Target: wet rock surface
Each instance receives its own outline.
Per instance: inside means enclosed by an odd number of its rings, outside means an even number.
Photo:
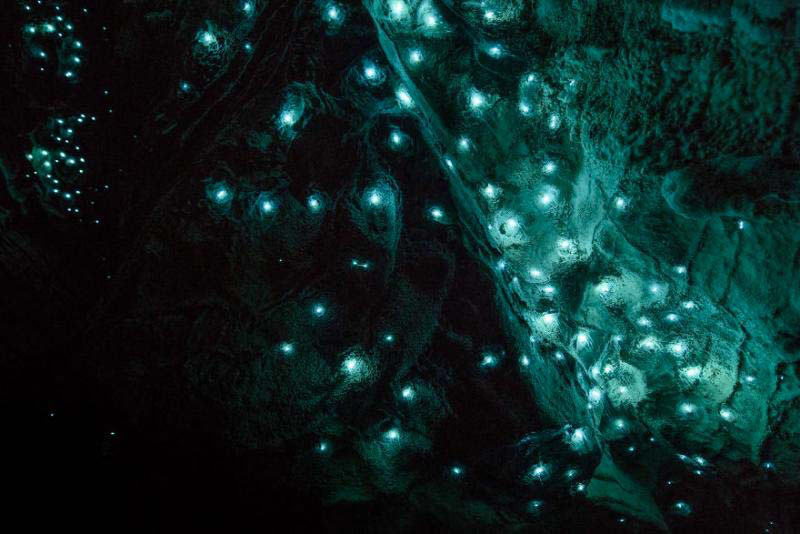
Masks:
[[[3,24],[10,46],[3,51],[7,115],[2,118],[0,226],[2,392],[21,503],[52,507],[67,521],[241,530],[289,520],[299,529],[377,531],[726,530],[790,532],[796,526],[799,449],[800,267],[798,131],[798,6],[789,1],[540,1],[162,2],[152,0],[102,6],[29,2]]]

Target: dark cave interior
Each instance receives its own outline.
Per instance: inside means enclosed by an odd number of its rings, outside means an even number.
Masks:
[[[800,7],[795,0],[113,0],[14,0],[3,19],[0,161],[0,405],[6,430],[8,511],[29,526],[200,531],[294,530],[324,532],[794,532],[800,529],[800,104]]]

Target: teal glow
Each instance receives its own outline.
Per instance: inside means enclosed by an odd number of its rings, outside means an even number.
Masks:
[[[478,111],[484,108],[487,103],[485,95],[476,89],[472,88],[470,91],[468,96],[468,100],[470,108],[474,111]]]
[[[255,211],[257,216],[260,216],[263,221],[271,221],[278,211],[280,203],[271,193],[263,192],[256,198],[252,209]]]
[[[389,0],[388,4],[389,10],[391,17],[395,20],[401,20],[408,16],[409,12],[409,8],[404,0]]]
[[[413,99],[408,91],[403,85],[397,88],[395,95],[401,107],[408,108],[413,107],[414,103]]]
[[[351,260],[351,265],[352,267],[361,269],[366,270],[370,268],[370,266],[369,262],[363,261],[359,261],[359,260],[355,258]]]
[[[490,57],[495,58],[500,58],[503,54],[503,49],[499,44],[495,44],[487,47],[486,52]]]
[[[437,27],[439,23],[439,19],[435,13],[427,13],[423,18],[426,27],[432,29]]]
[[[360,358],[354,357],[348,357],[343,361],[342,366],[342,370],[346,373],[350,375],[355,375],[359,373],[364,370],[365,364]]]
[[[217,43],[217,39],[214,34],[209,31],[202,31],[199,35],[198,39],[205,46],[209,47]]]
[[[233,198],[233,193],[229,187],[223,182],[219,182],[215,184],[212,184],[208,190],[208,197],[214,202],[219,205],[224,205],[230,203]]]
[[[316,194],[313,194],[308,197],[307,202],[308,209],[313,213],[319,213],[323,208],[323,202],[321,196]]]
[[[382,69],[371,60],[367,59],[363,63],[362,77],[364,82],[371,85],[378,85],[382,83],[386,76]]]
[[[480,363],[480,367],[487,368],[495,368],[498,362],[497,357],[490,353],[483,353]]]
[[[365,200],[370,206],[374,207],[378,207],[384,204],[385,200],[383,194],[377,189],[374,189],[367,191]]]
[[[279,116],[279,120],[280,126],[286,128],[290,128],[295,125],[295,124],[299,118],[298,112],[293,109],[289,108],[282,111]]]
[[[672,506],[672,511],[677,514],[685,516],[691,514],[692,510],[689,504],[683,501],[676,501]]]
[[[395,131],[390,134],[390,144],[394,147],[401,147],[403,143],[403,139],[402,134],[397,131]]]
[[[525,477],[526,481],[530,483],[533,482],[542,482],[548,479],[550,475],[550,471],[548,466],[542,462],[531,467],[527,473]]]
[[[537,499],[529,501],[527,505],[527,509],[528,513],[535,515],[539,514],[544,505],[544,501]]]
[[[322,19],[333,29],[339,28],[343,22],[345,17],[345,13],[339,4],[332,2],[328,2],[322,10]]]

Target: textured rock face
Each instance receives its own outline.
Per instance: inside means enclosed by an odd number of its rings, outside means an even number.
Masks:
[[[457,199],[483,187],[485,202],[479,207],[464,199],[462,210],[481,213],[469,220],[490,250],[477,253],[489,267],[503,261],[497,279],[523,351],[531,351],[531,384],[542,409],[556,420],[589,421],[609,462],[617,442],[630,440],[629,432],[649,434],[679,455],[693,450],[721,465],[745,459],[756,464],[767,459],[764,443],[771,431],[786,424],[786,380],[794,381],[797,356],[797,243],[796,76],[797,49],[792,45],[793,25],[780,15],[794,11],[784,4],[667,2],[660,5],[539,2],[535,11],[503,12],[489,23],[476,17],[442,30],[434,76],[418,76],[399,58],[392,63],[407,78],[438,142],[453,147],[460,133],[468,132],[473,147],[450,179]],[[381,17],[383,5],[372,4],[372,14],[386,32],[390,60],[405,38],[402,24]],[[574,384],[573,377],[558,373],[554,353],[574,358],[579,387],[570,387],[571,396],[552,382]],[[641,509],[641,495],[618,496],[611,505]],[[478,49],[465,63],[450,60],[451,49]],[[616,417],[625,417],[637,428],[615,433],[611,426]],[[586,404],[592,386],[599,387],[607,402]],[[785,459],[784,472],[794,472],[799,458]],[[653,477],[661,467],[652,463],[647,468]],[[514,38],[524,31],[537,37]]]
[[[52,174],[83,194],[99,189],[98,176],[46,168],[46,132],[63,133],[68,126],[54,121],[106,86],[90,69],[66,96],[35,92],[53,117],[31,112],[1,157],[9,195],[2,197],[2,262],[8,326],[2,337],[14,377],[30,367],[51,375],[64,397],[100,399],[102,416],[137,440],[115,462],[156,466],[174,456],[187,458],[167,478],[190,472],[185,487],[202,478],[196,464],[209,461],[253,503],[288,489],[335,520],[326,529],[357,525],[369,530],[510,531],[533,529],[635,528],[680,529],[789,527],[798,519],[781,496],[800,482],[798,361],[800,357],[800,168],[798,138],[798,7],[790,1],[490,1],[367,0],[362,5],[302,2],[129,2],[104,14],[113,36],[105,73],[142,72],[136,84],[117,84],[111,92],[120,134],[88,137],[100,169],[124,175],[98,211],[111,230],[90,235],[52,198]],[[18,96],[43,84],[9,69]],[[73,346],[56,366],[53,354]],[[100,130],[113,124],[98,113]]]

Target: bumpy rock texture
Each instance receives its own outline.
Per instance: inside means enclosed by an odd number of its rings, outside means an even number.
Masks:
[[[365,0],[364,5],[329,2],[169,2],[144,0],[82,12],[79,5],[21,7],[2,69],[10,81],[0,160],[6,186],[0,201],[4,394],[10,419],[27,430],[14,440],[22,454],[50,458],[21,463],[20,478],[52,487],[49,502],[59,502],[77,471],[117,492],[90,491],[117,518],[231,528],[291,518],[301,528],[379,531],[675,530],[730,529],[790,531],[800,519],[792,500],[800,480],[800,156],[798,114],[800,8],[791,0],[537,1]],[[71,75],[76,36],[58,45],[58,69],[38,71],[38,30],[60,13],[76,24],[89,59]],[[79,142],[88,162],[79,174],[55,156]]]

